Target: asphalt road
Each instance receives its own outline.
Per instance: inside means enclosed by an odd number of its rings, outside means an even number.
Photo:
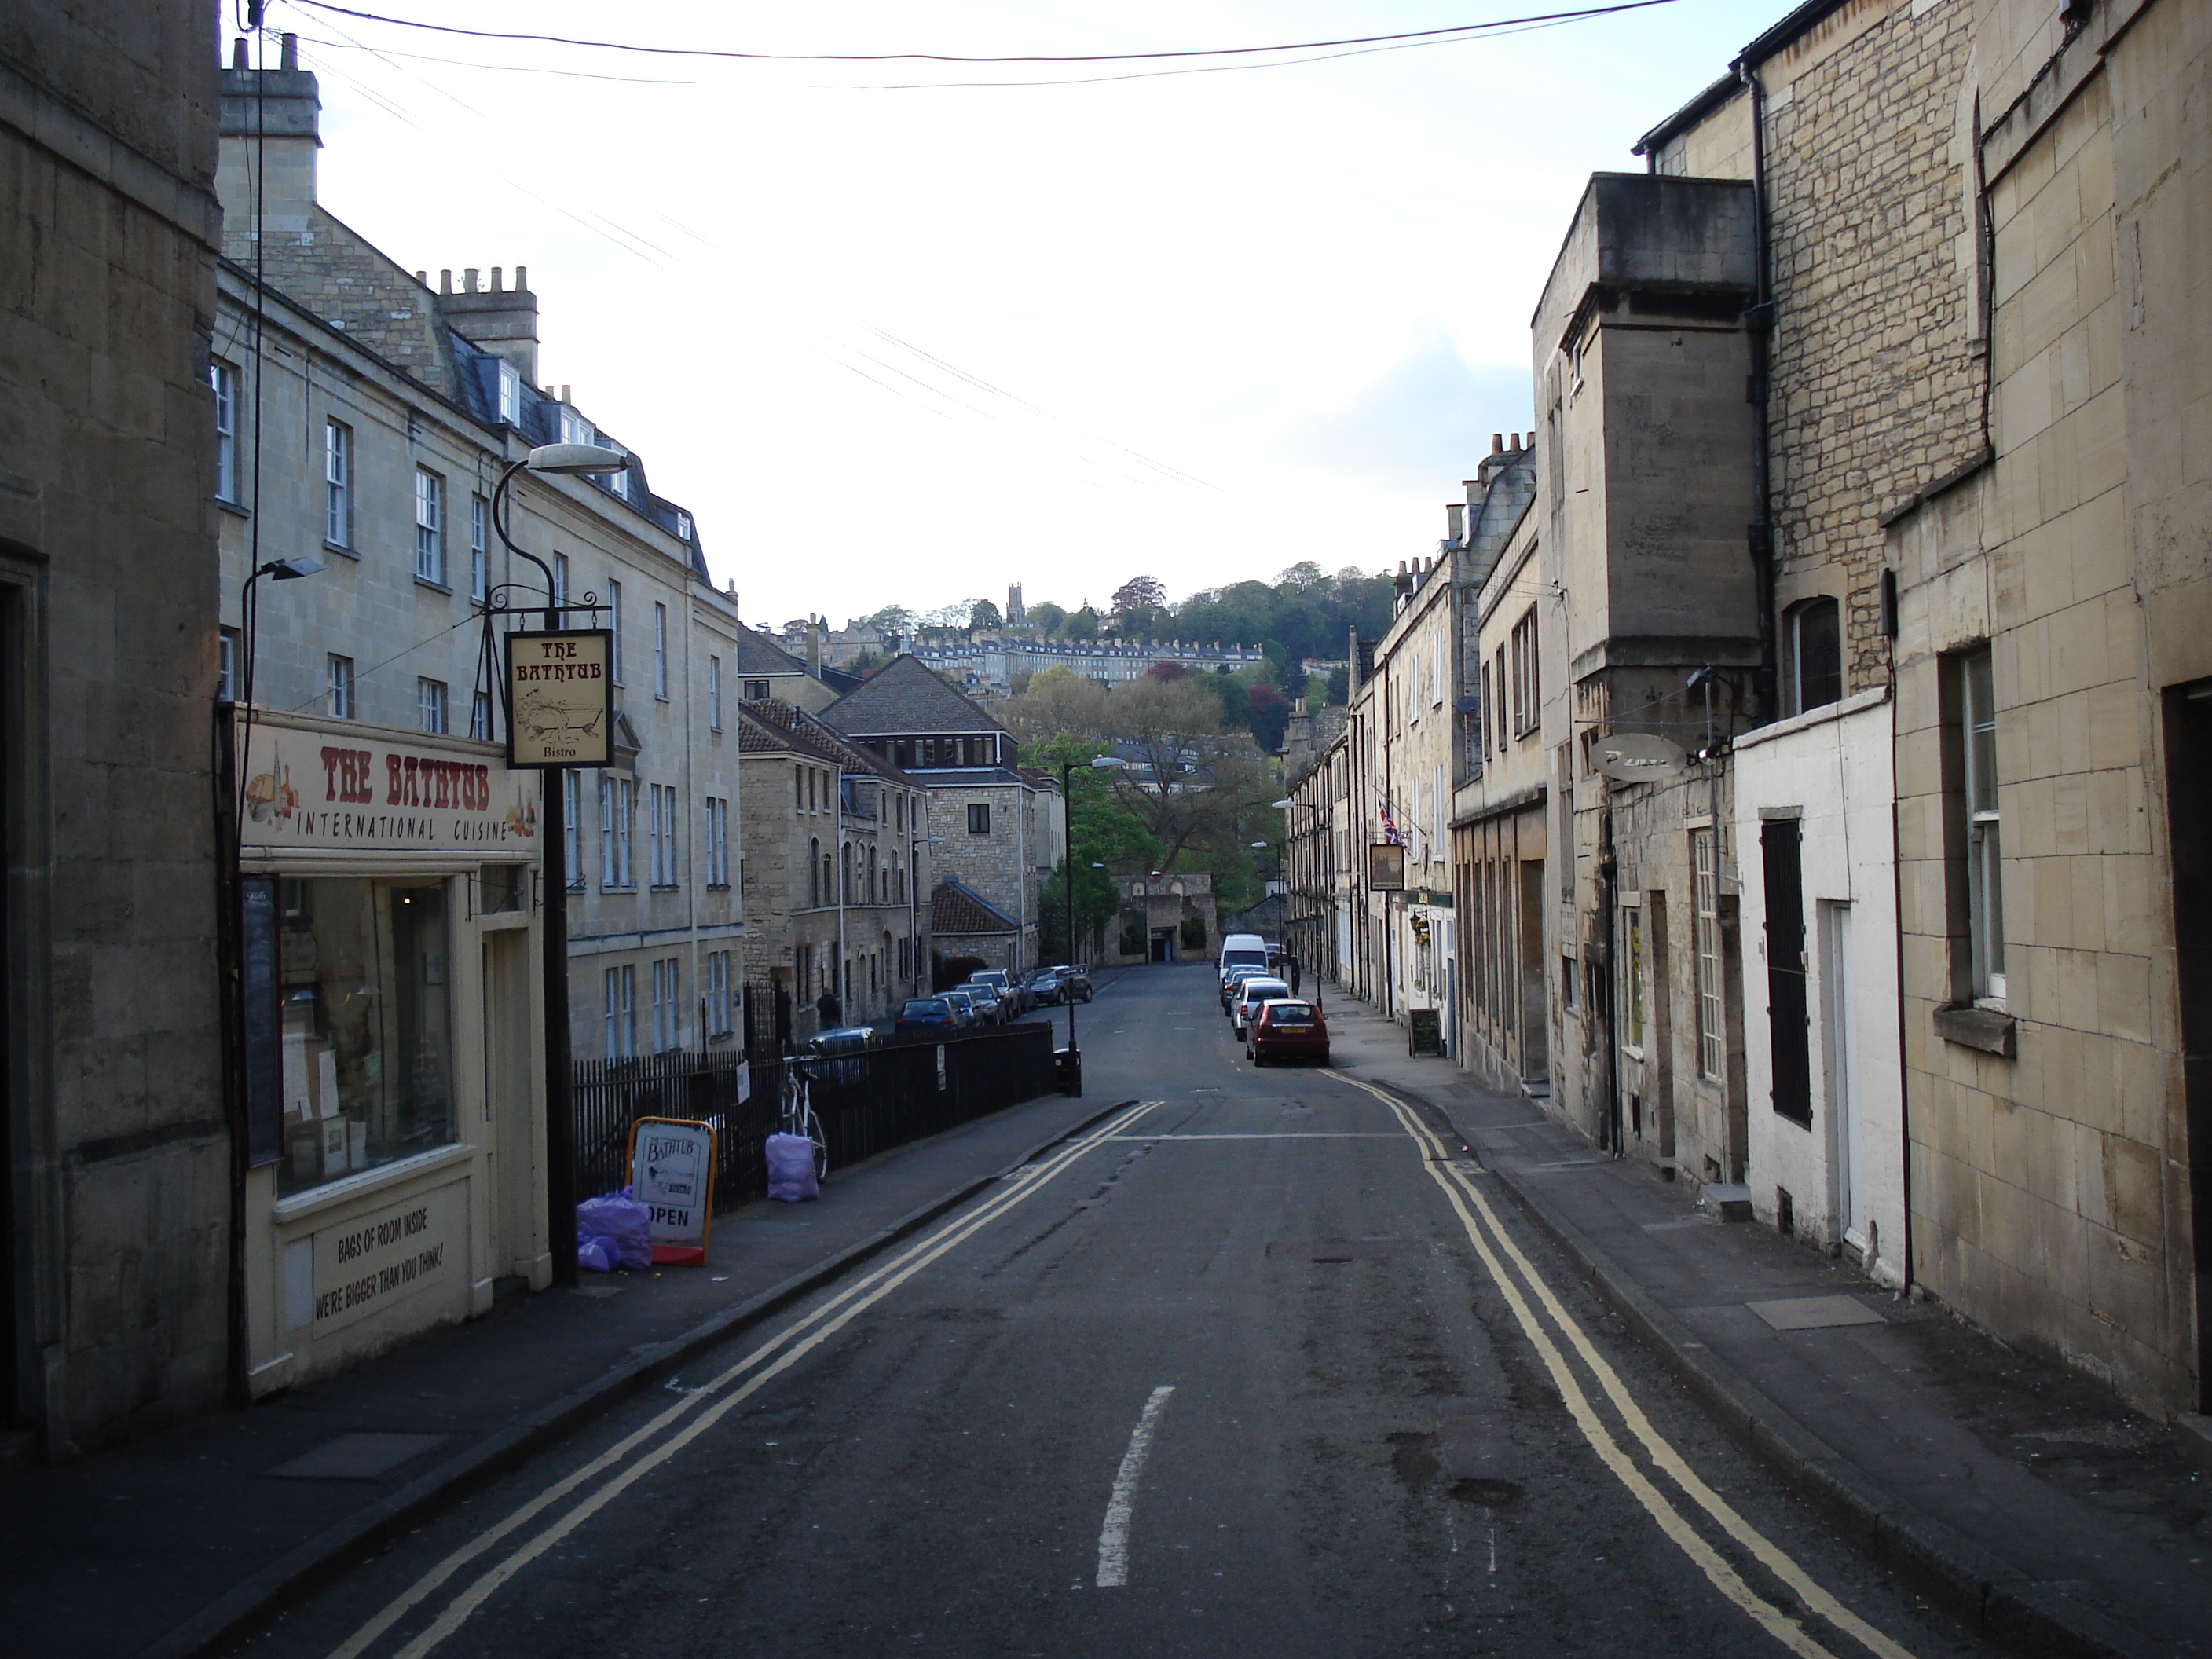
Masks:
[[[1249,1066],[1196,967],[1133,973],[1080,1013],[1092,1097],[1139,1101],[776,1323],[746,1333],[720,1352],[296,1607],[243,1651],[270,1656],[526,1655],[562,1659],[696,1659],[696,1656],[1024,1656],[1529,1654],[1936,1656],[1982,1650],[1869,1566],[1735,1451],[1593,1300],[1437,1124],[1340,1075]]]

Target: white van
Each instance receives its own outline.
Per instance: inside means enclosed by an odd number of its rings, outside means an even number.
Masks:
[[[1245,933],[1224,935],[1217,965],[1220,1003],[1224,1015],[1229,1012],[1231,973],[1237,966],[1255,968],[1263,972],[1268,969],[1268,954],[1265,939],[1255,933]]]

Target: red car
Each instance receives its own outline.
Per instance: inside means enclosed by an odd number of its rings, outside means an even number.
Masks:
[[[1326,1066],[1330,1061],[1329,1034],[1321,1009],[1313,1002],[1293,999],[1268,1000],[1261,1005],[1249,1029],[1246,1052],[1257,1067],[1273,1060],[1310,1058]]]

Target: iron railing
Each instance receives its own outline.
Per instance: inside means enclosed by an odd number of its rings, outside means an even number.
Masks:
[[[828,1139],[832,1176],[880,1152],[1048,1093],[1056,1089],[1051,1028],[1040,1021],[929,1041],[889,1043],[831,1056],[769,1056],[680,1051],[625,1060],[579,1061],[574,1068],[577,1191],[586,1196],[620,1189],[629,1179],[624,1163],[631,1126],[640,1118],[659,1116],[709,1121],[720,1129],[715,1188],[717,1207],[726,1208],[765,1195],[764,1139],[777,1129],[781,1094],[789,1066],[804,1066],[811,1079],[811,1099]]]

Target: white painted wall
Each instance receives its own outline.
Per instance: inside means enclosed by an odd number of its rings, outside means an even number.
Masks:
[[[1905,1140],[1898,1027],[1892,710],[1886,688],[1739,737],[1735,746],[1736,833],[1746,947],[1746,1062],[1749,1109],[1747,1178],[1756,1214],[1772,1225],[1780,1188],[1791,1194],[1799,1236],[1861,1249],[1877,1283],[1901,1286],[1905,1267]],[[1774,1112],[1766,996],[1765,898],[1759,836],[1762,809],[1801,808],[1814,1121],[1809,1131]],[[1845,1125],[1856,1148],[1845,1177]],[[1838,1212],[1839,1190],[1850,1188],[1849,1213]]]

